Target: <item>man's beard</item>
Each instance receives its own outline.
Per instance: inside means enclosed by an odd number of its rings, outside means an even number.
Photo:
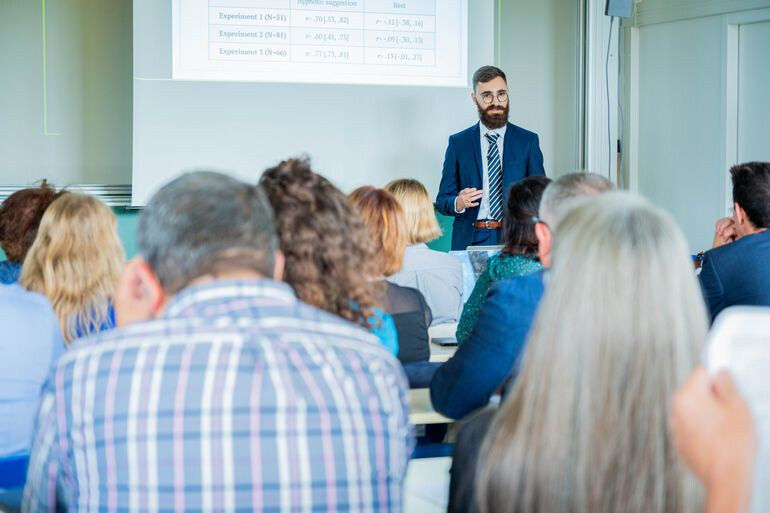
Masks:
[[[491,105],[484,109],[481,105],[477,103],[478,110],[480,119],[483,125],[489,129],[496,129],[504,127],[508,121],[509,107],[507,103],[502,109],[499,105]],[[496,110],[501,108],[501,111],[490,113],[491,110]]]

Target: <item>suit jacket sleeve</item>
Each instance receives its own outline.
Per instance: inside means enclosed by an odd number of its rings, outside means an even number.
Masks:
[[[452,138],[450,136],[443,165],[442,176],[436,201],[436,207],[441,214],[449,216],[455,216],[459,215],[455,210],[454,202],[460,190],[459,175],[459,165]]]
[[[527,168],[527,176],[537,176],[539,175],[544,176],[545,174],[543,162],[543,155],[539,146],[539,139],[537,135],[534,135],[534,140],[531,144]]]
[[[717,314],[725,307],[724,288],[714,263],[713,256],[708,252],[704,255],[704,259],[699,276],[699,279],[705,300],[712,322]]]
[[[486,405],[493,394],[504,382],[514,369],[522,352],[542,291],[542,283],[537,276],[538,283],[518,281],[511,286],[501,287],[497,284],[493,284],[481,309],[475,327],[466,341],[459,347],[454,356],[438,369],[432,379],[430,388],[431,400],[435,410],[451,418],[460,419],[472,411]]]

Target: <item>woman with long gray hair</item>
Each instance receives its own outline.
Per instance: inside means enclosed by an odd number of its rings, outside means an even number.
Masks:
[[[702,490],[680,461],[670,435],[668,420],[673,393],[695,366],[707,331],[706,312],[683,236],[670,217],[641,198],[625,193],[608,193],[578,204],[560,223],[554,236],[553,263],[549,284],[535,320],[516,384],[494,419],[483,445],[477,472],[477,503],[482,513],[519,512],[601,512],[650,513],[703,511]]]

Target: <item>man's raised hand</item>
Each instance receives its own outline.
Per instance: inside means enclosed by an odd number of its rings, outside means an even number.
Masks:
[[[461,190],[455,200],[455,210],[458,212],[462,212],[467,208],[474,207],[479,205],[478,201],[483,195],[483,190],[472,188],[466,188]]]

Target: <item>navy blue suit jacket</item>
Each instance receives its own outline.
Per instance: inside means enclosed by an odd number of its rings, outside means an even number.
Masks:
[[[473,242],[474,223],[477,219],[479,207],[468,208],[461,214],[456,214],[454,202],[460,190],[470,188],[483,189],[483,173],[479,124],[475,123],[472,127],[450,136],[443,166],[442,176],[436,201],[436,207],[440,213],[454,217],[451,246],[453,250],[463,250]],[[504,138],[502,172],[502,187],[504,195],[504,206],[510,185],[528,176],[545,175],[538,135],[508,122]]]
[[[450,418],[459,419],[474,410],[485,406],[498,388],[505,383],[508,377],[516,374],[520,358],[533,320],[544,291],[542,271],[530,275],[514,277],[494,283],[490,288],[473,331],[466,341],[459,346],[455,354],[435,372],[430,385],[431,400],[435,410]]]
[[[729,244],[707,251],[704,256],[701,272],[699,276],[705,299],[713,321],[719,312],[727,307],[737,305],[760,306],[770,306],[770,229],[762,232],[743,237]]]

